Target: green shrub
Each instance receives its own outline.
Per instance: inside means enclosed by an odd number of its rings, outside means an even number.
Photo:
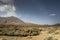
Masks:
[[[7,28],[0,28],[1,32],[0,30],[0,35],[9,35],[14,36],[12,35],[17,36],[24,36],[22,37],[29,36],[34,36],[39,35],[41,30],[38,29],[40,28],[30,28],[32,29],[26,28],[27,29],[23,28],[17,28],[19,29],[14,28],[10,28],[6,27]]]

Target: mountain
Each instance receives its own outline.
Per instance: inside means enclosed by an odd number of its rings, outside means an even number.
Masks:
[[[30,23],[25,22],[18,18],[13,16],[10,17],[0,17],[0,27],[8,26],[12,26],[12,25],[16,26],[25,27],[37,27],[38,26],[39,27],[41,25]]]
[[[10,17],[0,17],[0,24],[23,24],[24,22],[20,19],[16,17],[12,16]]]
[[[16,17],[10,16],[12,17],[0,17],[0,35],[3,36],[15,36],[26,37],[32,35],[30,36],[34,36],[39,35],[39,29],[34,29],[37,28],[38,28],[38,26],[34,24],[30,23],[24,22],[20,19]],[[35,32],[35,30],[36,30],[36,31]]]

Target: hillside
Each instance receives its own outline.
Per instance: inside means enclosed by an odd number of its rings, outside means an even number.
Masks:
[[[10,16],[12,17],[0,17],[0,24],[17,24],[15,25],[20,24],[25,23],[23,21],[16,17]]]
[[[2,27],[2,25],[5,25],[5,27],[10,25],[11,26],[12,25],[17,26],[28,27],[37,27],[38,26],[39,27],[41,25],[30,23],[25,22],[18,18],[13,16],[10,17],[0,17],[0,27]]]
[[[58,40],[59,39],[60,40],[60,24],[50,25],[41,25],[30,23],[25,22],[18,18],[11,16],[13,17],[0,17],[0,40]]]
[[[24,36],[22,37],[27,36],[28,36],[31,35],[29,36],[39,35],[39,29],[37,29],[39,25],[35,24],[29,23],[24,22],[18,18],[11,16],[13,17],[0,17],[0,35],[11,36]],[[36,28],[35,29],[35,27],[36,27]]]

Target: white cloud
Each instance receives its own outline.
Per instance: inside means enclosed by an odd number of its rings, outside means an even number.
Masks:
[[[56,14],[49,14],[49,16],[56,16]]]
[[[0,0],[1,1],[4,3],[9,3],[7,4],[12,3],[13,3],[13,0]]]
[[[11,16],[16,16],[17,18],[16,12],[15,14],[16,9],[14,5],[10,4],[4,4],[0,5],[0,12],[2,12],[3,14],[1,15],[0,16],[6,17]],[[7,1],[8,2],[13,0],[1,0],[2,2],[6,2]],[[4,14],[4,13],[5,11],[7,13]]]
[[[1,5],[0,7],[0,11],[3,11],[1,12],[6,11],[15,11],[16,10],[14,4],[13,6],[9,5]]]
[[[15,13],[16,12],[11,11],[13,12],[7,12],[7,14],[3,15],[0,16],[2,17],[8,17],[13,16],[17,17]]]

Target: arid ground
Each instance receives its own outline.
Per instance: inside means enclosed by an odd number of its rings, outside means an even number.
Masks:
[[[0,40],[60,40],[60,27],[57,27],[57,28],[53,26],[54,27],[40,27],[39,29],[41,30],[39,35],[35,36],[28,36],[24,37],[14,36],[0,36]]]

